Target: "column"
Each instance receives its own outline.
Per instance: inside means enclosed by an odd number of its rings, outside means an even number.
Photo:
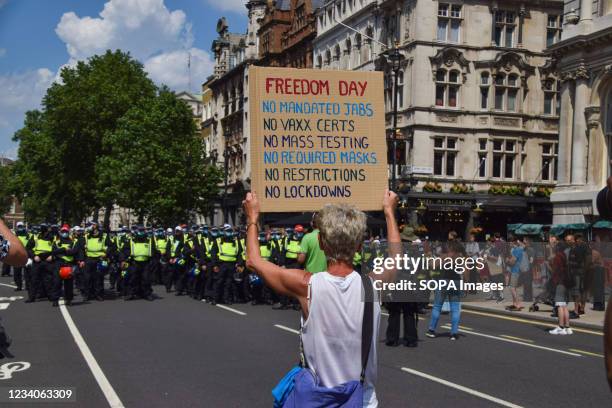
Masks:
[[[589,93],[588,80],[588,74],[584,73],[577,74],[575,95],[573,129],[572,158],[571,167],[571,183],[581,185],[586,184],[587,158],[587,130],[585,112],[588,102]]]
[[[566,79],[562,82],[561,97],[561,110],[560,115],[559,138],[558,171],[558,185],[567,185],[570,181],[571,157],[572,136],[573,118],[573,106],[572,95],[573,81]]]
[[[581,0],[580,5],[580,23],[587,22],[591,22],[592,20],[592,16],[593,0]]]
[[[519,13],[519,21],[518,42],[518,47],[522,49],[523,43],[523,38],[524,22],[526,14],[526,10],[524,4],[521,4],[520,10]]]

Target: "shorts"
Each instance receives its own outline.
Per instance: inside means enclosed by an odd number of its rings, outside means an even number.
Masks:
[[[519,280],[520,274],[518,273],[511,273],[510,276],[509,286],[512,287],[517,288],[519,285]]]
[[[568,294],[568,292],[565,286],[561,284],[558,284],[555,289],[554,299],[555,305],[556,306],[567,306],[567,303],[569,299]]]

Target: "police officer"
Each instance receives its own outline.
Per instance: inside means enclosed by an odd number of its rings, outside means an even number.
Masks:
[[[185,261],[183,253],[185,244],[183,229],[181,226],[176,226],[174,230],[174,237],[170,240],[168,242],[166,249],[166,258],[168,262],[167,273],[165,281],[166,293],[170,292],[173,284],[175,285],[176,295],[179,296],[184,294],[186,282]]]
[[[234,232],[229,224],[225,224],[223,230],[222,238],[218,238],[217,242],[219,249],[219,253],[218,257],[219,263],[219,272],[215,275],[216,279],[215,286],[215,298],[212,303],[221,302],[228,304],[232,304],[231,294],[233,287],[233,277],[237,260],[239,256],[239,246],[237,241],[234,236]]]
[[[198,295],[196,293],[196,288],[201,285],[201,268],[200,264],[201,254],[200,242],[198,234],[198,227],[194,225],[189,229],[187,238],[186,239],[183,253],[186,261],[187,280],[186,289],[187,287],[187,292],[192,298],[196,299]]]
[[[284,251],[284,255],[283,259],[285,268],[290,269],[301,269],[302,267],[298,261],[298,257],[301,251],[301,241],[304,234],[304,230],[303,226],[298,224],[292,229],[286,229],[285,243],[283,247]],[[286,296],[280,296],[280,305],[279,309],[283,310],[289,308],[291,302],[296,310],[297,308],[297,303],[293,301]]]
[[[75,257],[80,251],[77,240],[73,239],[70,235],[70,229],[68,225],[63,225],[60,230],[59,237],[53,245],[53,253],[57,260],[56,265],[56,270],[54,276],[54,288],[52,296],[53,306],[58,306],[58,301],[63,292],[66,305],[70,306],[74,297],[74,281],[73,270],[75,266]],[[62,270],[71,270],[70,274],[64,275]]]
[[[248,278],[251,291],[252,305],[256,305],[265,303],[265,295],[266,295],[264,282],[260,277],[251,271],[250,272]],[[276,249],[272,245],[265,231],[260,232],[258,237],[260,253],[261,257],[265,260],[273,262],[276,255]]]
[[[150,262],[155,253],[155,244],[153,238],[149,237],[144,226],[138,226],[136,233],[130,241],[129,246],[123,253],[123,262],[129,263],[127,275],[127,295],[124,300],[132,300],[139,296],[150,301],[154,300],[151,284],[150,267]]]
[[[200,248],[201,252],[200,265],[201,272],[200,279],[196,288],[196,300],[208,299],[210,296],[210,290],[208,289],[211,285],[213,277],[212,274],[213,262],[213,258],[216,257],[217,251],[215,239],[211,239],[209,228],[206,224],[201,227]]]
[[[205,282],[204,296],[207,302],[211,303],[216,302],[215,282],[217,281],[219,272],[219,258],[218,260],[219,250],[218,239],[220,236],[219,227],[213,226],[208,233],[208,239],[205,243],[205,245],[210,245],[210,252],[210,257],[208,254],[208,249],[205,249],[206,267],[207,278]]]
[[[168,238],[163,228],[158,228],[155,232],[155,246],[157,250],[154,260],[152,260],[153,278],[153,282],[156,284],[162,284],[163,269],[164,269],[166,265],[164,259],[165,254],[168,241]]]
[[[30,258],[33,259],[30,275],[30,283],[28,289],[28,298],[25,303],[30,303],[35,301],[42,291],[50,298],[52,291],[53,274],[55,270],[52,255],[54,238],[47,224],[44,223],[40,225],[40,233],[32,237],[28,242],[26,249]]]
[[[26,228],[23,222],[17,222],[15,234],[23,246],[26,248],[30,237]],[[16,286],[15,291],[19,291],[23,290],[24,271],[27,267],[29,270],[29,265],[24,267],[13,267],[14,282]],[[28,283],[28,279],[26,276],[26,288]],[[27,270],[24,274],[28,274]]]
[[[109,243],[109,239],[107,235],[100,232],[98,222],[92,222],[90,228],[90,232],[84,239],[84,257],[79,266],[83,272],[83,295],[87,301],[95,299],[99,301],[103,301],[104,290],[103,286],[104,276],[104,264],[108,257]]]

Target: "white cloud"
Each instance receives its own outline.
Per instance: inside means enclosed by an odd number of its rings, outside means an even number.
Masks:
[[[0,0],[0,8],[1,8],[7,4],[8,0]]]
[[[0,58],[4,57],[6,54],[6,49],[2,48],[0,48]]]
[[[189,88],[189,71],[188,66],[189,54],[191,54],[191,91],[198,91],[200,85],[212,71],[214,66],[214,62],[208,53],[200,49],[192,48],[189,50],[177,50],[163,53],[148,59],[144,65],[146,70],[154,81],[165,84],[176,90],[183,90]]]
[[[109,0],[104,6],[98,17],[79,17],[73,12],[64,13],[56,29],[56,33],[65,43],[71,59],[83,59],[95,54],[101,53],[109,49],[121,49],[130,51],[136,58],[142,60],[154,54],[180,48],[190,47],[192,43],[191,26],[186,21],[186,14],[181,10],[169,11],[162,0]]]
[[[245,13],[246,9],[245,5],[248,0],[205,0],[209,5],[219,10],[237,13]]]
[[[37,69],[24,72],[0,75],[0,87],[3,91],[2,98],[0,98],[0,151],[9,156],[14,153],[15,145],[11,140],[13,133],[23,125],[24,113],[28,110],[39,108],[42,97],[55,78],[55,74],[50,70],[46,68]],[[11,154],[6,153],[7,149]]]
[[[182,10],[169,11],[162,0],[108,0],[98,16],[78,16],[72,11],[64,13],[55,30],[59,38],[65,43],[69,58],[64,66],[74,66],[77,60],[82,60],[110,49],[122,49],[141,61],[152,79],[159,84],[163,83],[178,91],[188,89],[189,77],[187,66],[188,53],[191,53],[191,63],[192,91],[199,91],[199,86],[213,70],[213,62],[209,53],[201,49],[192,47],[193,39],[191,26]],[[3,92],[0,101],[0,152],[15,146],[10,140],[15,130],[22,126],[25,111],[39,107],[41,99],[49,85],[58,78],[60,67],[55,73],[46,68],[22,73],[0,74],[0,88]],[[233,5],[243,7],[243,1],[231,0],[223,0],[215,3],[226,3],[223,7]],[[5,4],[7,0],[0,0],[0,7]]]

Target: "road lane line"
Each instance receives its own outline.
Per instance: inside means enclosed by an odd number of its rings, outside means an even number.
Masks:
[[[508,342],[534,348],[545,350],[578,357],[583,357],[579,354],[575,353],[557,349],[537,345],[511,339],[498,336],[490,335],[473,331],[470,331],[469,334],[479,336],[496,340]],[[451,326],[442,326],[446,328]]]
[[[62,300],[59,307],[63,317],[74,339],[99,386],[111,408],[124,408],[123,404],[105,375],[96,360],[83,338],[66,307],[63,300]]]
[[[474,396],[493,402],[506,407],[513,408],[522,408],[521,406],[501,399],[461,385],[427,374],[419,371],[404,367],[401,367],[401,370],[408,373],[433,381],[446,386],[452,388],[459,390]]]
[[[218,304],[216,306],[223,309],[243,316],[247,314],[247,313],[232,308],[224,305]]]
[[[592,356],[603,358],[604,358],[604,355],[587,351],[572,348],[568,350],[575,352],[587,355]]]
[[[477,315],[490,317],[500,319],[507,320],[539,326],[545,326],[553,328],[558,326],[558,324],[521,318],[495,314],[471,310],[462,309],[462,313],[472,314]],[[603,332],[579,328],[572,327],[572,331],[583,333],[596,335],[603,336]]]
[[[503,335],[503,334],[499,336],[505,338],[509,339],[516,340],[529,343],[534,343],[534,341],[532,340],[519,337],[512,336],[508,335]]]
[[[276,324],[274,326],[280,329],[290,332],[294,334],[298,334],[299,336],[300,332],[299,331],[282,325]]]
[[[17,286],[9,284],[1,283],[0,284],[2,286],[4,286],[16,289],[17,287]]]

